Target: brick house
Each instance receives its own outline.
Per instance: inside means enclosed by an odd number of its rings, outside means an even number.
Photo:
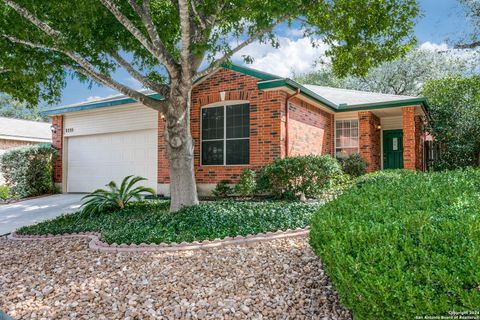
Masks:
[[[368,162],[368,172],[386,168],[399,168],[423,170],[423,125],[426,118],[427,106],[425,98],[383,94],[300,84],[292,80],[248,68],[233,65],[222,69],[198,81],[192,91],[191,130],[195,145],[195,171],[199,193],[208,193],[218,181],[225,179],[235,182],[245,168],[259,168],[279,157],[312,154],[329,154],[343,157],[357,152]],[[53,119],[53,145],[62,152],[55,165],[55,180],[64,192],[87,192],[130,174],[145,176],[148,180],[145,185],[156,188],[159,194],[169,195],[169,177],[163,137],[164,121],[159,113],[142,105],[127,97],[119,95],[104,99],[51,109],[47,112]],[[160,98],[155,93],[148,93],[155,98]]]
[[[31,121],[0,117],[0,155],[1,155],[11,148],[19,147],[27,145],[42,143],[51,143],[51,123]],[[0,186],[5,182],[0,172]]]

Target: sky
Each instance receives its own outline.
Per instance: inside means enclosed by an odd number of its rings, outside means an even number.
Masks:
[[[312,48],[309,39],[303,37],[301,30],[293,28],[279,27],[278,31],[280,46],[277,50],[267,45],[262,45],[258,43],[254,43],[247,47],[232,58],[233,63],[243,64],[241,56],[246,53],[254,58],[254,63],[248,66],[284,77],[290,77],[294,74],[301,74],[313,70],[315,62],[325,49],[324,47]],[[426,48],[446,48],[463,34],[467,33],[470,29],[462,9],[457,0],[419,0],[422,11],[422,15],[418,20],[415,30],[415,34],[420,45]],[[117,94],[117,92],[107,87],[96,85],[90,87],[74,79],[68,79],[66,87],[63,91],[61,105],[66,105],[88,100],[92,100]],[[115,75],[116,79],[136,89],[141,88],[140,84],[123,70],[119,70]]]

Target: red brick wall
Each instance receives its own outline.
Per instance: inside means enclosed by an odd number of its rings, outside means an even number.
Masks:
[[[281,156],[281,113],[287,94],[280,91],[261,92],[256,86],[259,79],[229,70],[222,69],[195,87],[192,93],[191,130],[194,141],[194,157],[196,181],[200,184],[214,184],[224,179],[236,182],[242,172],[246,168],[256,169],[268,163]],[[223,90],[225,94],[225,100],[226,104],[230,100],[248,100],[250,104],[250,165],[225,166],[200,166],[200,125],[201,107],[213,103],[221,101],[220,94]],[[159,124],[159,160],[158,183],[168,183],[168,168],[162,164],[167,163],[164,152],[163,127],[161,118]]]
[[[289,132],[288,153],[289,156],[294,156],[314,154],[318,155],[325,154],[333,154],[333,140],[332,115],[294,97],[289,104],[289,121],[288,128]]]
[[[414,170],[416,169],[417,161],[416,159],[418,151],[417,148],[417,137],[415,119],[415,107],[410,106],[408,107],[402,107],[402,117],[403,139],[403,160],[404,168]]]
[[[0,150],[6,150],[17,147],[35,144],[38,144],[38,142],[23,141],[19,140],[14,140],[0,139]]]
[[[362,111],[358,113],[359,121],[359,140],[360,154],[367,163],[367,171],[372,172],[380,169],[381,165],[381,149],[380,140],[381,142],[380,130],[377,130],[376,126],[380,124],[380,119],[371,112],[369,111]]]
[[[332,114],[330,116],[330,135],[331,139],[330,143],[331,145],[330,154],[333,156],[335,156],[335,116],[336,115]]]
[[[416,153],[416,157],[415,155],[416,160],[415,164],[417,170],[424,170],[424,166],[423,163],[424,159],[423,152],[424,145],[423,130],[423,120],[421,116],[415,116],[415,135]]]
[[[54,127],[54,131],[52,134],[52,146],[58,150],[58,155],[54,163],[53,169],[54,173],[54,182],[58,183],[62,183],[62,162],[63,140],[63,115],[54,115],[52,121],[52,126]]]
[[[169,172],[168,161],[166,157],[166,149],[164,141],[165,122],[160,112],[158,115],[158,148],[157,165],[157,169],[158,183],[170,183]]]

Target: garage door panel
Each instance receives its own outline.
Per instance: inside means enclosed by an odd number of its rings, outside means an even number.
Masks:
[[[73,137],[68,137],[68,151],[67,160],[68,164],[67,175],[67,188],[68,192],[90,192],[96,189],[104,187],[108,182],[113,181],[120,183],[125,176],[132,175],[142,176],[149,179],[142,184],[156,189],[157,163],[157,130],[149,130],[144,130]]]

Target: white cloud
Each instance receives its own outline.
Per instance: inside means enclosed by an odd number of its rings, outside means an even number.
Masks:
[[[444,43],[433,43],[428,41],[426,42],[425,42],[420,45],[420,49],[432,51],[445,51],[449,50],[449,48],[448,44]]]
[[[304,37],[305,31],[304,29],[294,28],[288,28],[285,33],[286,37],[292,38],[291,37],[297,38],[300,37]]]
[[[323,44],[317,47],[313,47],[309,38],[301,38],[294,40],[284,37],[278,37],[280,47],[276,49],[268,44],[261,44],[258,42],[253,43],[236,54],[232,59],[236,63],[243,63],[242,55],[248,55],[254,58],[254,63],[247,66],[284,77],[290,77],[294,73],[299,74],[318,69],[315,65],[315,62],[324,57],[324,53],[328,46]]]
[[[88,97],[87,97],[86,101],[88,102],[97,100],[101,98],[100,96],[90,96]]]

